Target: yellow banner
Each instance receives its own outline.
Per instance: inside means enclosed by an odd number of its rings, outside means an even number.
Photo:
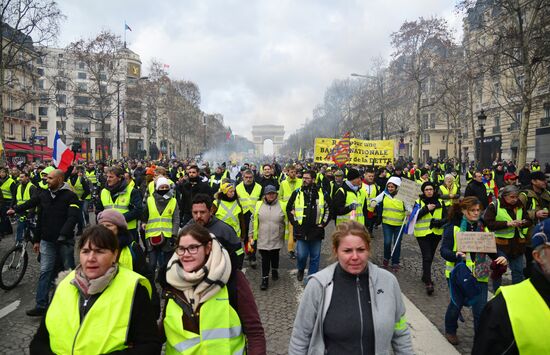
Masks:
[[[394,141],[390,140],[363,140],[352,138],[350,141],[350,159],[346,164],[355,165],[366,165],[385,166],[388,161],[393,161],[394,157]],[[319,163],[333,164],[333,161],[325,158],[340,139],[336,138],[315,138],[314,162]]]

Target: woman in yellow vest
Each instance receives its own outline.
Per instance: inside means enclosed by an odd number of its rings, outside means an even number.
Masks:
[[[418,213],[414,230],[414,235],[419,245],[422,256],[422,281],[425,285],[427,294],[432,295],[434,291],[431,269],[432,262],[443,233],[442,226],[446,223],[447,210],[445,205],[436,192],[436,185],[431,182],[424,182],[421,187],[422,193],[416,203],[418,206]]]
[[[401,183],[401,179],[397,177],[392,177],[387,181],[385,190],[372,200],[370,206],[372,207],[378,205],[379,212],[376,214],[382,219],[382,223],[384,239],[384,252],[383,267],[387,269],[389,266],[390,258],[392,271],[396,272],[400,269],[400,265],[401,237],[400,232],[406,216],[408,212],[403,201],[396,197],[399,187]],[[394,252],[392,256],[392,248],[394,248]]]
[[[159,177],[155,182],[156,188],[152,195],[148,196],[144,205],[144,211],[142,219],[145,232],[145,242],[151,268],[155,271],[157,267],[161,268],[165,266],[169,258],[172,256],[175,244],[175,238],[179,229],[180,215],[178,206],[170,181],[164,177]]]
[[[128,226],[126,221],[121,213],[113,209],[108,209],[99,213],[97,217],[97,223],[106,227],[113,232],[118,241],[119,246],[118,263],[120,267],[124,267],[137,273],[144,277],[150,282],[152,291],[152,303],[155,314],[155,319],[158,319],[160,312],[160,299],[156,289],[155,280],[155,274],[153,270],[147,262],[144,251],[138,243],[132,240],[132,236],[128,232]]]
[[[445,175],[444,183],[439,186],[439,194],[444,203],[447,207],[451,206],[453,203],[458,202],[460,195],[459,187],[456,183],[455,177],[451,174]]]
[[[242,240],[244,239],[243,233],[244,229],[244,222],[243,211],[235,191],[235,186],[230,182],[222,182],[218,192],[215,195],[214,205],[215,207],[215,215],[216,217],[232,227],[235,231],[236,235]]]
[[[532,224],[519,197],[519,188],[512,185],[507,185],[499,191],[499,198],[494,202],[490,203],[484,215],[484,220],[489,231],[494,232],[498,250],[505,254],[508,261],[512,276],[512,284],[516,284],[524,280],[523,270],[525,266],[525,261],[524,256],[529,237],[527,233],[528,229]],[[500,287],[502,280],[502,275],[498,275],[493,280],[493,293]]]
[[[164,284],[164,296],[166,301],[160,329],[166,338],[166,354],[262,354],[266,354],[266,345],[264,332],[250,286],[243,273],[231,267],[231,261],[227,252],[208,230],[199,224],[193,224],[182,229],[178,235],[176,251],[168,263]]]
[[[119,249],[118,241],[110,230],[100,224],[85,229],[78,245],[80,260],[80,265],[68,274],[60,274],[57,288],[52,301],[30,345],[30,354],[107,354],[124,350],[128,353],[160,354],[162,344],[159,338],[153,310],[150,302],[151,287],[148,281],[140,275],[118,265],[117,260]]]
[[[490,271],[491,258],[498,265],[507,266],[507,261],[503,253],[492,254],[478,253],[465,253],[457,250],[457,245],[456,240],[459,232],[483,232],[485,229],[480,219],[482,208],[481,203],[477,197],[471,196],[467,196],[462,201],[451,206],[448,217],[449,221],[444,230],[442,243],[440,251],[441,255],[446,262],[445,274],[448,281],[452,270],[457,262],[465,260],[466,264],[473,274],[481,291],[476,303],[472,306],[472,310],[474,321],[474,330],[477,330],[481,313],[487,301],[488,291],[488,282]],[[445,316],[445,337],[451,344],[455,345],[460,342],[457,336],[458,322],[461,309],[451,298]]]

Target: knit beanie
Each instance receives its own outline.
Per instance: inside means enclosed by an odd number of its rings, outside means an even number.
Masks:
[[[353,168],[348,169],[347,178],[348,181],[352,181],[353,180],[361,177],[361,176],[358,170]]]
[[[159,177],[156,181],[155,186],[156,190],[158,190],[160,186],[164,185],[168,185],[170,188],[170,183],[168,179],[164,177]]]
[[[425,188],[429,186],[432,186],[435,192],[435,185],[434,183],[430,181],[427,181],[425,182],[421,185],[421,191],[424,192]]]
[[[100,224],[103,222],[108,222],[120,227],[127,229],[128,227],[127,223],[123,215],[119,211],[112,209],[107,209],[102,211],[98,214],[97,219],[98,223]]]

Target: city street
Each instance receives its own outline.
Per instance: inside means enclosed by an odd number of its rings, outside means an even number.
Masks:
[[[419,354],[452,353],[455,349],[442,337],[445,311],[449,300],[443,272],[445,263],[437,253],[434,265],[434,280],[437,288],[433,296],[427,296],[420,278],[421,274],[421,262],[419,249],[413,237],[405,237],[402,249],[402,268],[397,275],[403,294],[411,303],[406,302],[407,308],[407,318],[412,332],[415,349]],[[289,259],[286,252],[281,252],[281,278],[275,282],[271,281],[267,291],[260,291],[260,269],[250,269],[246,263],[244,270],[251,284],[265,329],[269,354],[286,354],[295,314],[303,289],[302,284],[295,279],[296,270],[294,261]],[[21,284],[12,291],[0,291],[0,354],[21,354],[28,353],[28,345],[39,323],[39,319],[26,316],[25,310],[34,306],[35,285],[38,275],[38,264],[33,253],[29,263],[29,267]],[[455,348],[459,353],[466,354],[470,352],[473,341],[473,323],[470,310],[465,309],[463,313],[466,322],[460,325],[458,333],[461,343]],[[374,235],[372,259],[376,264],[381,261],[382,240],[381,229],[376,229]],[[332,224],[327,229],[327,239],[323,242],[321,267],[330,263],[330,242],[328,237],[334,228]],[[6,238],[0,242],[0,254],[4,253],[11,245],[11,240]]]

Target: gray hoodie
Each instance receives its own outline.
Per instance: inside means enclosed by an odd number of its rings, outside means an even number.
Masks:
[[[390,272],[384,270],[369,262],[368,266],[369,272],[369,288],[372,305],[372,312],[375,331],[375,348],[376,354],[390,354],[392,349],[394,354],[414,354],[409,330],[405,318],[405,310],[398,281]],[[323,323],[331,301],[333,286],[333,277],[337,263],[334,263],[310,277],[301,300],[296,316],[289,346],[289,355],[318,355],[325,353]]]

